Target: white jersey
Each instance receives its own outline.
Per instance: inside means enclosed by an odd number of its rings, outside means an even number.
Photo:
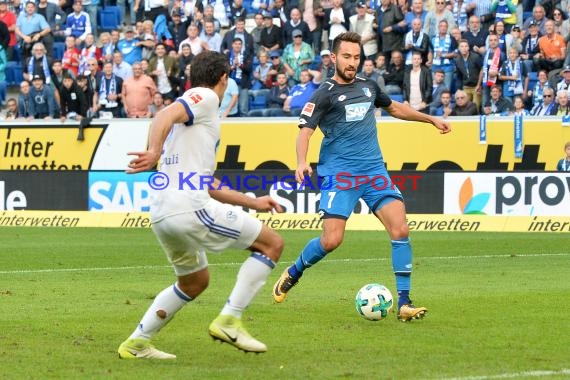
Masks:
[[[169,183],[165,190],[152,190],[151,217],[152,222],[157,222],[167,216],[203,209],[210,199],[206,182],[213,178],[216,162],[216,152],[220,139],[220,121],[218,117],[218,111],[220,100],[216,93],[210,88],[192,88],[176,100],[184,106],[189,118],[188,122],[184,124],[175,124],[165,141],[159,167],[159,171],[167,175]]]

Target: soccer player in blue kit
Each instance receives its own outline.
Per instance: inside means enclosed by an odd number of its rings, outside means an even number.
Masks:
[[[334,39],[331,57],[335,63],[335,75],[323,83],[302,110],[299,121],[300,131],[296,142],[297,158],[296,181],[303,184],[305,175],[312,175],[312,170],[306,161],[310,137],[318,126],[324,134],[318,164],[318,175],[323,178],[319,212],[323,219],[323,230],[322,235],[309,241],[293,264],[285,270],[272,289],[275,302],[283,302],[291,288],[297,284],[304,271],[318,262],[342,243],[347,220],[360,197],[384,225],[392,241],[392,263],[398,295],[398,319],[405,321],[423,318],[428,310],[424,307],[415,307],[410,299],[412,254],[403,198],[398,188],[391,183],[383,183],[366,179],[383,178],[388,182],[389,178],[378,142],[375,115],[375,109],[381,107],[394,117],[405,120],[430,123],[443,133],[450,133],[450,126],[446,121],[418,112],[406,105],[393,101],[381,91],[374,81],[356,76],[361,56],[361,37],[355,32],[345,32]],[[352,186],[346,184],[350,179]]]

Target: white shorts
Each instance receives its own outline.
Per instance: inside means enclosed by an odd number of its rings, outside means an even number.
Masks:
[[[177,276],[181,276],[196,272],[207,267],[208,263],[206,256],[206,251],[219,252],[228,248],[245,249],[251,246],[260,234],[262,226],[262,222],[237,207],[210,199],[203,209],[196,211],[189,211],[165,217],[151,226],[172,265]]]

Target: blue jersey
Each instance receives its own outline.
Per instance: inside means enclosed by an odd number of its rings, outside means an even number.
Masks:
[[[117,48],[123,55],[123,59],[132,66],[136,62],[140,62],[142,59],[142,48],[139,46],[137,46],[140,40],[136,39],[129,40],[123,39],[117,43]]]
[[[382,173],[386,170],[378,141],[375,114],[375,109],[379,107],[389,107],[392,101],[386,94],[381,91],[376,82],[357,76],[354,82],[349,84],[340,84],[332,79],[328,79],[322,84],[302,110],[299,122],[299,128],[307,127],[315,130],[318,126],[324,134],[317,168],[319,176],[334,176],[341,172],[348,173],[352,175],[372,175]]]
[[[91,28],[89,16],[86,12],[82,11],[79,15],[72,13],[67,16],[66,27],[72,36],[76,38],[82,37],[82,35],[84,39],[86,33],[91,33]]]

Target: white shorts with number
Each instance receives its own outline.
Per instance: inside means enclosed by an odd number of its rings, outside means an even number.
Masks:
[[[260,234],[262,223],[236,206],[224,204],[211,198],[203,209],[196,211],[190,211],[165,217],[151,226],[172,265],[177,276],[181,276],[196,272],[207,267],[208,263],[206,256],[206,251],[219,252],[229,248],[244,249],[250,247]]]

